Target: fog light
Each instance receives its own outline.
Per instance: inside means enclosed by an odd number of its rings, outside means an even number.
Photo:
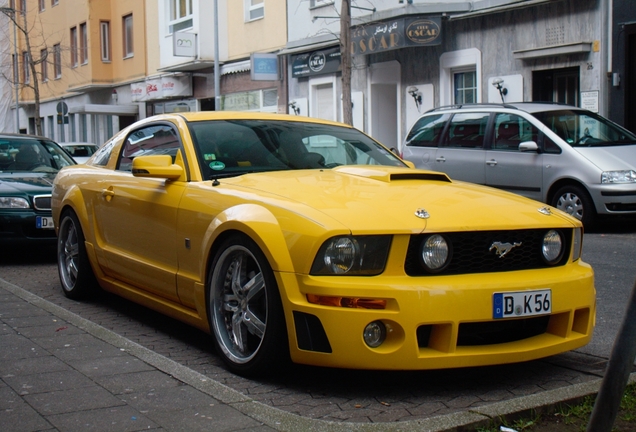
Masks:
[[[374,321],[367,325],[363,333],[363,337],[365,342],[369,347],[374,348],[378,347],[385,341],[386,337],[386,326],[380,321]]]

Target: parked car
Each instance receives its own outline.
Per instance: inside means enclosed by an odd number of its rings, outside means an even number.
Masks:
[[[69,142],[65,143],[59,143],[66,151],[70,153],[74,160],[78,163],[84,163],[97,151],[98,147],[96,144],[83,142]]]
[[[636,135],[595,113],[568,105],[540,103],[511,103],[507,104],[484,104],[444,107],[432,110],[421,116],[408,133],[403,149],[403,157],[421,168],[444,172],[454,179],[467,181],[510,191],[547,203],[580,219],[586,227],[592,226],[598,215],[636,215]]]
[[[76,164],[54,141],[43,137],[1,133],[0,138],[0,243],[3,247],[21,244],[55,244],[56,237],[51,212],[51,190],[54,178],[60,168]]]
[[[288,360],[309,365],[370,369],[416,369],[449,368],[518,362],[548,356],[585,345],[592,336],[596,306],[592,268],[581,260],[582,225],[578,220],[541,203],[517,195],[452,180],[446,174],[413,169],[387,149],[358,130],[336,123],[303,117],[261,113],[203,112],[160,115],[144,119],[120,131],[84,165],[63,168],[55,179],[53,190],[53,215],[58,235],[58,265],[63,293],[72,299],[91,295],[97,286],[210,332],[219,354],[232,372],[247,375],[264,373]]]

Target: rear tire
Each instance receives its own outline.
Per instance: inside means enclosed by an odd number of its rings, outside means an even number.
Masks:
[[[208,314],[217,352],[232,373],[244,376],[259,376],[281,367],[289,362],[289,352],[288,339],[281,299],[272,269],[263,253],[252,240],[243,235],[233,235],[224,241],[215,256],[208,280]]]
[[[585,228],[591,228],[595,222],[596,216],[595,208],[593,202],[586,191],[582,187],[575,185],[567,185],[558,189],[552,200],[552,206],[557,208],[567,213],[580,220],[583,224]]]
[[[75,213],[70,210],[66,210],[61,214],[59,232],[57,244],[57,255],[58,271],[64,294],[69,298],[76,300],[88,298],[95,295],[97,291],[97,282],[90,264],[86,251],[85,240],[80,223]]]

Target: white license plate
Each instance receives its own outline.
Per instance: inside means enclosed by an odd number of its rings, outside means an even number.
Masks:
[[[523,317],[548,314],[551,313],[551,308],[552,302],[550,289],[538,290],[515,292],[495,293],[493,296],[493,319],[504,318]]]
[[[36,228],[41,229],[54,229],[53,217],[47,217],[37,216],[36,219]]]

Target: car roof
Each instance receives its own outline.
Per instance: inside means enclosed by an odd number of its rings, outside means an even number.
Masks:
[[[4,138],[9,139],[33,139],[51,141],[56,142],[52,139],[47,137],[35,135],[27,134],[5,133],[0,133],[0,139]]]
[[[67,142],[63,143],[58,143],[62,146],[98,146],[94,143],[90,142]]]
[[[489,111],[496,111],[499,109],[514,109],[523,111],[529,113],[563,110],[582,110],[581,108],[566,104],[547,102],[513,102],[509,103],[485,103],[461,104],[437,107],[426,112],[431,113],[445,111],[480,109],[481,110],[485,109]]]

